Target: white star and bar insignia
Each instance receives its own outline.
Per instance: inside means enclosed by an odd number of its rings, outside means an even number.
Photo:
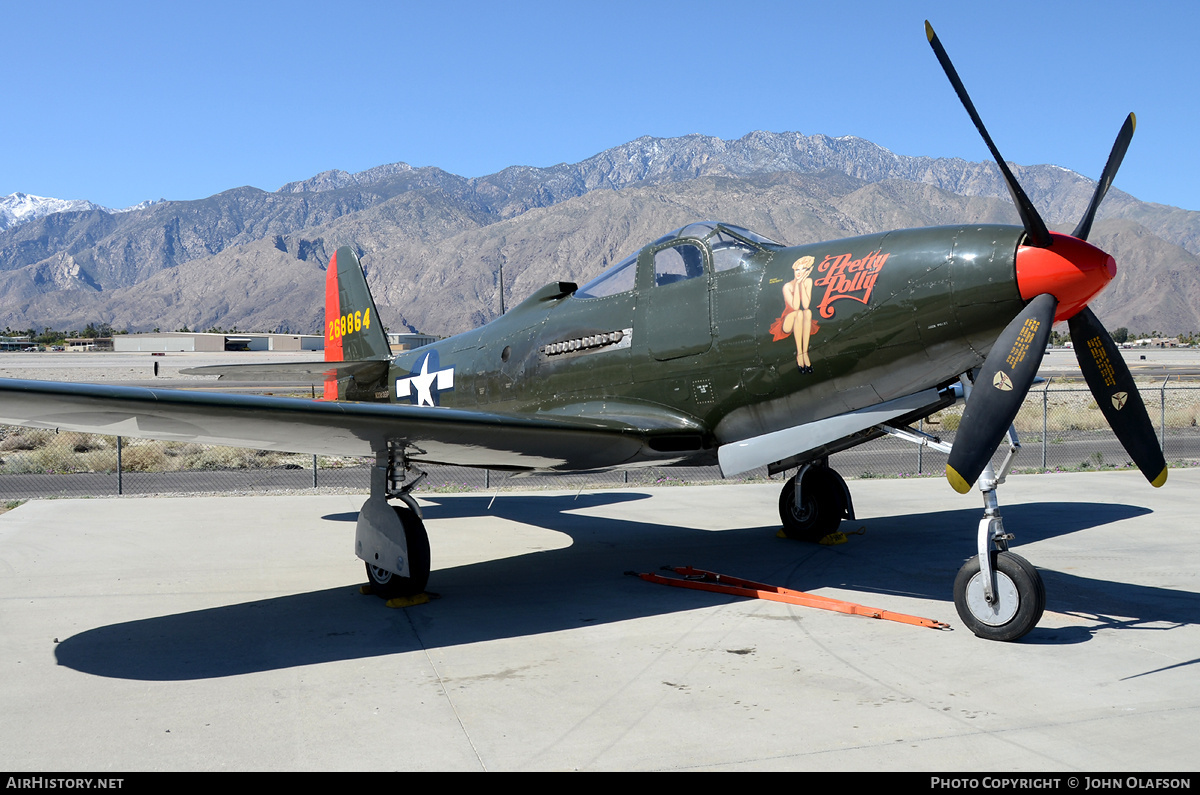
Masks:
[[[438,393],[454,389],[454,367],[439,369],[438,351],[431,351],[422,359],[419,371],[415,369],[406,377],[398,378],[396,382],[396,398],[410,398],[415,405],[424,406],[439,406]]]

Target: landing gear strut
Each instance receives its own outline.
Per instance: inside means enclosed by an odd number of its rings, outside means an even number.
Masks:
[[[373,593],[386,599],[423,593],[427,584],[431,566],[429,541],[418,504],[409,492],[425,475],[421,473],[414,479],[398,486],[395,481],[396,464],[395,450],[378,453],[371,475],[371,494],[360,511],[356,529],[355,554],[365,562],[367,574]],[[394,506],[388,503],[389,498],[400,499],[405,505]],[[402,472],[411,469],[400,455]]]
[[[779,499],[779,511],[784,533],[788,538],[812,542],[816,542],[837,529],[843,517],[853,518],[849,493],[844,481],[836,471],[828,467],[827,460],[805,464],[783,487]]]

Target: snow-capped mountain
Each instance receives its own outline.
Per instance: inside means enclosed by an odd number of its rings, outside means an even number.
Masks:
[[[18,192],[0,198],[0,230],[58,212],[87,211],[98,209],[107,209],[86,200],[68,200],[36,196]]]
[[[78,199],[71,200],[37,196],[17,192],[0,198],[0,230],[19,225],[54,213],[99,210],[110,213],[123,213],[142,209],[165,200],[148,200],[127,208],[115,209],[102,206],[86,200]]]

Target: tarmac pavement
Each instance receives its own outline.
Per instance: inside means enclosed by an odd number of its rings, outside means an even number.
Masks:
[[[982,504],[978,494],[958,496],[940,479],[851,481],[861,534],[831,548],[778,539],[775,484],[443,496],[423,497],[435,568],[429,587],[442,598],[404,610],[359,593],[364,568],[352,553],[354,521],[363,495],[33,500],[0,517],[0,767],[10,771],[269,770],[643,770],[1192,771],[1200,725],[1200,538],[1196,531],[1200,470],[1176,470],[1158,491],[1133,472],[1015,476],[999,492],[1006,527],[1046,581],[1047,611],[1039,627],[1017,644],[982,642],[963,628],[951,601],[954,573],[972,550]],[[665,564],[699,567],[951,623],[941,631],[787,605],[656,586],[622,574]]]

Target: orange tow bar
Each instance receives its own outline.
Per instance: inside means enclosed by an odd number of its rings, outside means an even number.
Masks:
[[[626,572],[648,582],[773,601],[834,611],[844,613],[938,629],[949,629],[949,624],[930,619],[875,608],[771,585],[746,580],[690,567],[665,567],[661,570],[672,572],[683,578],[668,577],[653,573]]]

